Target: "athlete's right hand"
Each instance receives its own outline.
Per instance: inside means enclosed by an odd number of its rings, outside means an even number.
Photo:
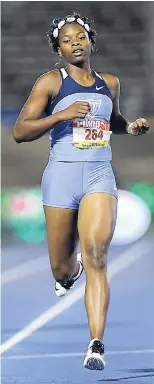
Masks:
[[[85,118],[86,114],[90,111],[90,106],[88,102],[81,101],[77,101],[67,108],[66,109],[59,112],[59,116],[60,120],[72,120],[76,118]]]

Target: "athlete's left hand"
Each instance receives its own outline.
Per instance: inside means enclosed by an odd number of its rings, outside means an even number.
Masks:
[[[127,128],[127,132],[132,134],[135,135],[135,136],[144,134],[149,130],[150,126],[149,122],[146,119],[142,118],[138,118],[138,119],[131,123],[129,125]]]

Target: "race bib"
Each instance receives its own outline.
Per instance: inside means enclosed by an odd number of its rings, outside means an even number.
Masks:
[[[99,120],[95,120],[91,119],[93,120],[74,120],[73,123],[73,144],[75,147],[82,148],[101,148],[106,147],[109,143],[110,137],[112,133],[112,131],[110,131],[110,123],[104,120],[104,121]]]

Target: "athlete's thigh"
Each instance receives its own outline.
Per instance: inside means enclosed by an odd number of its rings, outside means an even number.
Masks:
[[[57,208],[57,207],[44,206],[44,210],[46,219],[47,237],[50,257],[56,259],[57,261],[69,259],[75,250],[78,240],[77,221],[78,211],[74,209]]]
[[[117,204],[117,200],[112,194],[104,193],[92,193],[85,196],[82,200],[79,208],[78,221],[78,227],[81,247],[81,251],[86,249],[90,249],[98,245],[99,246],[103,245],[108,246],[111,240],[113,235],[116,222]]]

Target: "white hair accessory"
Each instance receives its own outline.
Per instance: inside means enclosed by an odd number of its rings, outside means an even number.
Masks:
[[[90,28],[88,24],[87,23],[85,24],[81,18],[77,18],[77,19],[74,17],[69,17],[65,20],[63,20],[59,22],[58,27],[54,29],[53,34],[54,37],[57,38],[60,30],[61,30],[61,29],[65,24],[65,23],[69,22],[70,23],[75,21],[79,24],[86,29],[87,32],[91,31],[90,30]]]
[[[90,29],[90,28],[88,24],[84,24],[84,27],[89,33]]]
[[[56,28],[55,30],[54,28],[53,35],[56,39],[58,36],[58,28]]]
[[[63,20],[59,22],[58,27],[59,30],[64,26],[65,22],[65,20]]]
[[[78,24],[79,23],[81,26],[84,26],[84,23],[81,18],[79,18],[76,20]]]
[[[68,17],[66,20],[66,21],[71,22],[75,21],[75,17]]]

